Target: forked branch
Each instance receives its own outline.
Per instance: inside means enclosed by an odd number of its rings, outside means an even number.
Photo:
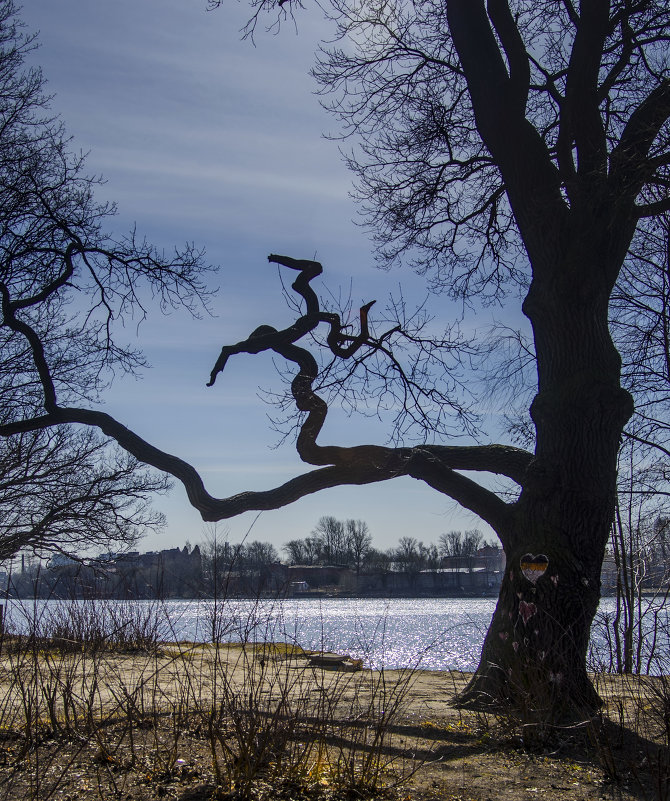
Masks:
[[[386,352],[388,331],[378,337],[372,336],[368,323],[369,302],[359,310],[360,330],[356,335],[347,333],[338,314],[322,310],[310,282],[322,272],[320,263],[271,254],[269,261],[299,272],[291,287],[304,299],[305,311],[291,326],[282,330],[266,325],[256,328],[246,340],[223,348],[212,370],[208,386],[212,386],[232,355],[273,351],[297,366],[298,371],[291,383],[291,392],[297,410],[305,415],[297,439],[297,449],[302,461],[320,468],[296,477],[278,487],[262,492],[245,492],[220,500],[208,493],[198,472],[188,463],[153,446],[110,416],[99,411],[58,406],[44,350],[28,324],[11,315],[6,322],[27,339],[44,386],[46,415],[0,425],[0,434],[5,436],[66,423],[74,423],[97,427],[138,459],[182,481],[192,505],[199,510],[204,520],[213,521],[232,517],[247,511],[279,508],[309,494],[334,486],[375,483],[401,476],[410,476],[423,481],[477,514],[498,531],[505,526],[509,506],[494,493],[457,471],[462,470],[491,472],[507,476],[521,485],[532,454],[517,448],[496,445],[464,447],[448,446],[385,447],[374,445],[349,447],[321,446],[317,442],[328,412],[328,405],[314,390],[313,385],[319,374],[316,358],[299,341],[323,323],[328,327],[327,346],[334,357],[348,360],[365,347],[371,354],[378,350]]]

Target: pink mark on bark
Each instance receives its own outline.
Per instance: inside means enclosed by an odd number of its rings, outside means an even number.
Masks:
[[[512,643],[515,653],[518,652],[519,647],[519,643],[516,641],[515,641]]]
[[[507,640],[509,636],[508,632],[499,632],[498,636],[503,642]]]
[[[559,579],[558,575],[552,575],[551,578],[552,583],[553,581],[554,586],[557,586],[559,581]]]
[[[519,613],[523,620],[525,626],[528,622],[537,612],[537,606],[533,603],[528,603],[522,600],[519,604]]]

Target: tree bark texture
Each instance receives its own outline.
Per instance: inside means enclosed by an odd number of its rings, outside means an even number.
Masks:
[[[632,156],[623,168],[613,158],[608,172],[607,144],[598,101],[599,66],[608,19],[607,3],[582,3],[561,107],[557,162],[551,157],[545,140],[525,117],[524,85],[528,89],[528,74],[517,66],[529,60],[523,44],[513,31],[503,3],[489,2],[488,15],[482,2],[448,0],[449,24],[468,85],[479,133],[499,167],[532,270],[532,281],[522,309],[532,324],[537,364],[538,391],[530,410],[536,431],[536,451],[521,484],[521,494],[510,510],[509,524],[497,529],[508,560],[499,600],[476,675],[460,700],[464,705],[483,706],[508,702],[534,719],[573,719],[592,713],[599,701],[585,670],[590,628],[599,600],[600,572],[615,507],[617,454],[624,425],[633,411],[631,396],[621,387],[619,358],[608,329],[608,300],[635,229],[634,198],[642,184]],[[494,24],[511,68],[506,65],[490,24]],[[624,183],[617,176],[618,169],[629,172]]]
[[[593,713],[600,703],[585,670],[591,623],[597,610],[600,594],[600,572],[614,512],[616,491],[616,459],[623,427],[633,411],[632,400],[620,384],[620,360],[608,333],[606,297],[582,295],[536,279],[524,307],[533,325],[537,350],[539,391],[530,409],[537,435],[535,456],[526,472],[519,497],[511,510],[509,526],[499,531],[508,561],[498,603],[486,638],[478,671],[459,700],[464,706],[481,707],[508,705],[525,712],[530,720],[579,720]]]

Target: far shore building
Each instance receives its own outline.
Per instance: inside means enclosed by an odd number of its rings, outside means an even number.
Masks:
[[[345,566],[331,565],[293,565],[288,567],[288,579],[287,594],[293,597],[304,597],[330,595],[338,596],[342,595],[379,597],[408,596],[447,596],[470,595],[477,596],[497,594],[504,570],[504,557],[497,553],[487,553],[477,559],[471,559],[469,565],[448,566],[430,570],[410,571],[393,570],[385,571],[377,570],[357,572]]]
[[[78,560],[62,554],[54,554],[43,569],[22,572],[12,576],[8,592],[20,597],[75,598],[110,598],[121,599],[192,598],[200,595],[202,584],[202,562],[199,546],[190,550],[185,547],[142,553],[135,551],[116,553],[106,553],[94,558]]]

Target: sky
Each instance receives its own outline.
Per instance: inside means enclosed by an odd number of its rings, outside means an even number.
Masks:
[[[337,143],[323,137],[336,124],[319,105],[309,70],[316,45],[329,31],[318,15],[303,14],[298,32],[288,24],[277,36],[260,31],[254,44],[240,36],[248,11],[244,3],[227,2],[216,11],[206,11],[206,0],[26,0],[21,16],[30,30],[39,31],[40,47],[33,60],[44,69],[54,111],[60,113],[73,140],[73,150],[87,152],[87,172],[107,179],[97,197],[119,205],[113,229],[121,233],[133,226],[155,244],[167,247],[192,241],[206,249],[208,262],[218,266],[212,316],[195,321],[184,314],[153,315],[127,338],[142,348],[152,366],[140,379],[118,380],[106,396],[105,410],[155,445],[192,463],[200,472],[210,493],[222,497],[246,490],[270,488],[305,470],[290,441],[279,447],[256,388],[281,388],[269,355],[233,359],[212,389],[205,386],[221,346],[243,340],[260,324],[286,325],[292,317],[282,298],[277,272],[266,263],[269,252],[320,260],[325,268],[322,285],[327,292],[351,291],[357,306],[372,299],[383,301],[401,285],[406,298],[421,300],[427,291],[423,280],[407,271],[381,272],[373,266],[372,248],[365,231],[356,223],[357,209],[349,196],[351,177],[340,157]],[[409,478],[383,484],[329,490],[277,511],[248,514],[217,524],[217,537],[269,541],[279,550],[287,540],[308,535],[322,515],[366,520],[376,547],[389,548],[403,535],[434,543],[444,531],[477,527],[489,536],[487,526],[444,496]],[[142,540],[140,550],[175,547],[204,541],[215,533],[190,506],[180,484],[154,504],[167,516],[167,528]],[[321,444],[385,443],[385,429],[369,420],[353,420],[333,413],[320,439]],[[443,296],[435,301],[442,314],[458,316]]]

